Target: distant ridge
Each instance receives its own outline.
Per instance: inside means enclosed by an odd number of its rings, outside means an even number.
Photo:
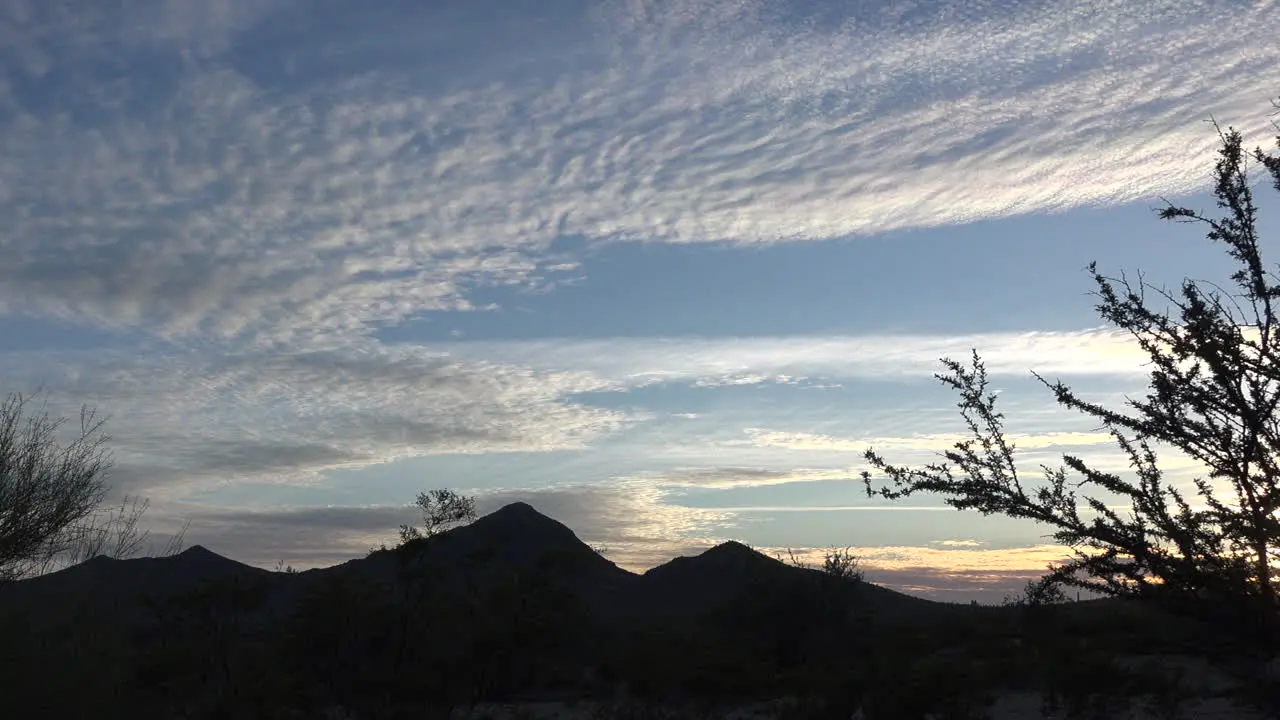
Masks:
[[[444,648],[433,673],[444,674],[476,662],[498,663],[483,672],[506,666],[532,681],[545,672],[569,684],[618,666],[647,683],[650,671],[666,675],[670,667],[649,665],[651,651],[689,672],[705,663],[739,663],[742,652],[770,657],[779,634],[801,627],[806,645],[828,635],[832,618],[951,622],[956,613],[974,613],[788,565],[737,542],[724,542],[693,557],[679,557],[639,575],[623,570],[585,544],[571,529],[522,502],[505,506],[465,526],[326,568],[296,573],[274,572],[241,564],[197,544],[172,557],[117,560],[101,557],[46,576],[0,586],[0,666],[30,668],[59,667],[66,657],[93,656],[117,674],[111,681],[94,666],[77,677],[80,684],[99,682],[104,696],[134,681],[131,653],[141,646],[164,654],[199,645],[212,631],[243,639],[311,648],[342,676],[358,671],[361,659],[345,649],[366,642],[418,643],[431,648],[438,637],[469,638]],[[730,655],[720,656],[706,642],[725,643]],[[6,648],[24,648],[22,659],[5,657]],[[170,672],[167,658],[146,672]],[[182,667],[197,670],[199,658],[187,657]],[[237,648],[230,640],[209,647]],[[41,717],[89,716],[45,713]],[[504,650],[478,659],[495,646]]]
[[[413,541],[399,549],[381,551],[334,566],[294,574],[278,573],[240,563],[197,544],[172,557],[116,560],[100,556],[62,571],[0,587],[0,612],[19,612],[37,615],[69,612],[69,608],[123,608],[191,590],[206,582],[239,578],[267,583],[274,606],[284,608],[313,582],[346,578],[364,582],[394,582],[404,557],[415,558],[444,582],[486,583],[542,572],[573,592],[602,615],[614,619],[698,614],[707,612],[749,591],[753,583],[775,584],[793,582],[814,576],[816,571],[794,568],[736,541],[723,542],[693,557],[677,557],[640,575],[622,569],[589,547],[566,525],[537,511],[529,502],[515,502],[436,537]],[[940,604],[859,582],[859,597],[873,608],[906,611]]]
[[[683,614],[704,612],[713,607],[726,603],[746,591],[749,582],[762,579],[780,580],[791,573],[800,572],[737,541],[726,541],[695,556],[682,556],[646,571],[642,577],[653,607],[667,614]]]

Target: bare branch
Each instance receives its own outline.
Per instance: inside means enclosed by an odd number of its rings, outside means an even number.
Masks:
[[[1072,586],[1103,594],[1143,599],[1182,614],[1212,619],[1227,631],[1273,653],[1280,649],[1280,606],[1274,569],[1280,545],[1280,394],[1280,327],[1274,305],[1280,286],[1262,261],[1247,160],[1256,160],[1269,171],[1280,191],[1280,159],[1258,150],[1246,154],[1238,132],[1215,125],[1222,143],[1215,169],[1215,194],[1222,218],[1168,204],[1159,213],[1163,219],[1204,224],[1209,239],[1224,246],[1237,265],[1233,292],[1215,283],[1186,279],[1177,294],[1149,285],[1143,276],[1110,278],[1089,265],[1101,317],[1128,332],[1147,357],[1150,371],[1149,393],[1117,410],[1086,400],[1063,383],[1034,375],[1063,406],[1098,420],[1130,462],[1128,473],[1103,472],[1068,454],[1060,468],[1044,467],[1044,479],[1033,487],[1023,483],[980,357],[975,350],[969,367],[947,358],[938,380],[958,393],[958,405],[971,437],[940,454],[942,460],[917,469],[891,465],[869,448],[864,455],[877,474],[862,473],[868,494],[893,500],[919,493],[936,493],[952,508],[1033,520],[1048,527],[1054,539],[1071,550],[1072,557],[1048,570],[1039,593],[1055,586]],[[1208,467],[1208,477],[1195,480],[1196,507],[1162,475],[1152,442],[1163,443]],[[1149,298],[1169,304],[1164,308],[1149,305]]]

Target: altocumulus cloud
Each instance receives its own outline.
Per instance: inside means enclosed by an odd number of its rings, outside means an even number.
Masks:
[[[1197,188],[1214,139],[1191,122],[1211,112],[1231,120],[1257,118],[1280,53],[1271,42],[1280,24],[1273,2],[937,2],[916,6],[853,4],[842,14],[822,18],[760,2],[641,2],[565,5],[530,18],[555,42],[501,44],[520,17],[482,21],[484,7],[459,20],[445,5],[391,16],[382,9],[320,3],[348,21],[306,25],[311,4],[156,0],[117,17],[87,0],[61,5],[10,0],[3,4],[10,76],[0,88],[0,208],[9,220],[0,235],[0,307],[144,328],[171,337],[201,336],[259,344],[338,343],[429,309],[470,309],[469,290],[488,284],[538,284],[573,263],[548,251],[554,239],[763,242],[812,239],[1122,201]],[[413,27],[436,33],[452,17],[455,53],[444,59],[426,53]],[[239,42],[268,38],[279,62],[233,51]],[[348,53],[351,70],[332,53]]]
[[[587,407],[564,399],[566,395],[609,386],[584,374],[535,372],[521,367],[453,361],[411,349],[214,356],[191,352],[130,351],[10,353],[0,357],[7,378],[15,384],[56,388],[49,396],[53,412],[68,413],[72,402],[89,402],[112,415],[113,448],[122,472],[120,480],[134,490],[179,492],[198,481],[247,479],[304,482],[322,471],[426,454],[553,450],[579,447],[629,420],[623,413]]]

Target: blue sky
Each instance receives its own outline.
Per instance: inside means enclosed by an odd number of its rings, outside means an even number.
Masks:
[[[160,531],[190,518],[189,540],[250,563],[337,563],[393,536],[417,490],[445,486],[478,494],[482,510],[525,499],[634,570],[732,538],[769,550],[854,546],[876,581],[935,597],[998,599],[1059,554],[1034,526],[950,511],[928,497],[897,504],[869,500],[855,480],[868,444],[900,463],[927,460],[963,430],[951,397],[931,377],[943,355],[962,357],[974,346],[986,357],[1029,468],[1070,451],[1106,464],[1120,461],[1087,420],[1061,413],[1028,371],[1069,379],[1091,396],[1114,402],[1145,387],[1139,355],[1094,315],[1085,264],[1146,273],[1157,282],[1226,277],[1226,258],[1196,230],[1155,219],[1161,196],[1208,209],[1214,116],[1264,145],[1272,134],[1269,99],[1280,93],[1276,2],[789,2],[690,0],[439,1],[145,0],[110,9],[90,1],[0,0],[0,365],[12,392],[45,387],[55,412],[92,403],[111,417],[117,491],[148,496]],[[1187,483],[1197,468],[1169,456],[1170,476]]]

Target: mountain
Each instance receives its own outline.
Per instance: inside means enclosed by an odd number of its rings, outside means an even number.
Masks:
[[[376,551],[369,556],[328,568],[297,574],[302,579],[333,580],[358,578],[370,582],[393,583],[407,570],[414,569],[421,575],[431,577],[433,583],[456,589],[500,583],[536,577],[575,594],[594,608],[606,609],[633,590],[638,577],[616,565],[593,550],[565,525],[538,512],[527,503],[517,502],[505,506],[468,524],[433,537],[414,540],[399,548]]]
[[[823,697],[833,703],[827,716],[848,717],[864,693],[888,703],[921,701],[923,689],[953,692],[979,687],[968,676],[942,683],[910,673],[988,667],[994,677],[1019,673],[1037,654],[1018,654],[1026,615],[1018,609],[938,603],[783,563],[736,542],[725,542],[695,556],[679,557],[639,575],[623,570],[585,545],[569,527],[517,502],[454,530],[330,567],[297,573],[272,572],[244,565],[197,546],[173,557],[118,560],[99,557],[60,572],[0,587],[0,697],[38,717],[319,717],[347,707],[351,718],[449,717],[453,709],[484,700],[608,697],[621,688],[645,698]],[[1107,652],[1145,650],[1175,630],[1103,603],[1079,603],[1052,613],[1064,643],[1081,637],[1108,643]],[[949,707],[948,696],[930,700],[934,709]]]
[[[698,614],[729,601],[744,592],[752,580],[771,579],[775,581],[801,571],[762,554],[738,542],[730,541],[711,548],[696,556],[679,557],[645,572],[642,577],[643,593],[655,610],[668,614]]]
[[[557,572],[567,577],[607,582],[631,575],[597,553],[579,539],[573,531],[561,523],[538,512],[527,503],[517,502],[508,505],[465,526],[460,527],[433,539],[415,541],[427,547],[427,554],[449,559],[464,566],[499,567],[507,570],[529,572],[541,565],[554,562]]]
[[[789,566],[733,541],[694,556],[677,558],[640,575],[624,570],[590,548],[567,527],[524,503],[514,503],[451,531],[323,569],[283,574],[251,567],[196,546],[172,557],[119,560],[100,557],[49,575],[0,586],[0,666],[21,669],[0,677],[0,695],[43,704],[42,717],[71,717],[96,712],[92,697],[118,696],[132,686],[149,703],[185,696],[194,687],[220,698],[231,688],[282,678],[334,688],[344,683],[371,688],[395,678],[391,695],[449,693],[452,686],[488,696],[573,685],[588,676],[671,684],[722,665],[738,685],[770,677],[769,660],[740,653],[773,653],[778,641],[729,646],[727,638],[756,634],[791,634],[796,643],[813,644],[819,615],[830,623],[832,607],[907,614],[939,604]],[[758,676],[734,675],[732,663],[756,663]],[[172,689],[158,695],[146,690],[162,680]],[[80,692],[59,694],[58,683],[75,685]],[[257,691],[290,695],[292,686]]]
[[[793,597],[819,591],[859,613],[889,618],[933,615],[957,610],[953,606],[903,594],[865,582],[835,578],[815,569],[799,568],[763,554],[737,541],[728,541],[692,557],[679,557],[647,571],[641,578],[641,592],[652,611],[670,615],[697,615],[715,611],[747,598],[772,593],[790,593]]]
[[[693,557],[678,557],[639,576],[619,567],[582,542],[570,528],[519,501],[436,537],[413,541],[402,548],[381,551],[339,565],[294,574],[276,573],[239,563],[196,545],[173,557],[116,560],[101,556],[52,574],[0,586],[0,607],[9,617],[29,616],[39,625],[47,618],[87,612],[91,605],[97,615],[112,608],[124,611],[147,601],[156,602],[198,590],[204,584],[230,581],[255,582],[265,585],[279,607],[287,607],[299,592],[320,582],[343,579],[368,582],[394,583],[404,562],[417,563],[446,582],[486,584],[504,578],[542,574],[555,583],[575,593],[594,610],[612,618],[703,614],[748,591],[752,585],[795,582],[817,573],[787,565],[735,541],[725,542]],[[860,582],[863,597],[880,611],[909,610],[941,605]]]
[[[0,607],[10,620],[20,617],[41,627],[88,612],[99,614],[113,609],[127,615],[134,610],[142,611],[145,603],[163,601],[193,590],[204,583],[236,579],[251,580],[269,580],[275,577],[273,573],[228,559],[197,545],[171,557],[121,560],[98,556],[80,564],[46,575],[17,582],[0,585]]]

